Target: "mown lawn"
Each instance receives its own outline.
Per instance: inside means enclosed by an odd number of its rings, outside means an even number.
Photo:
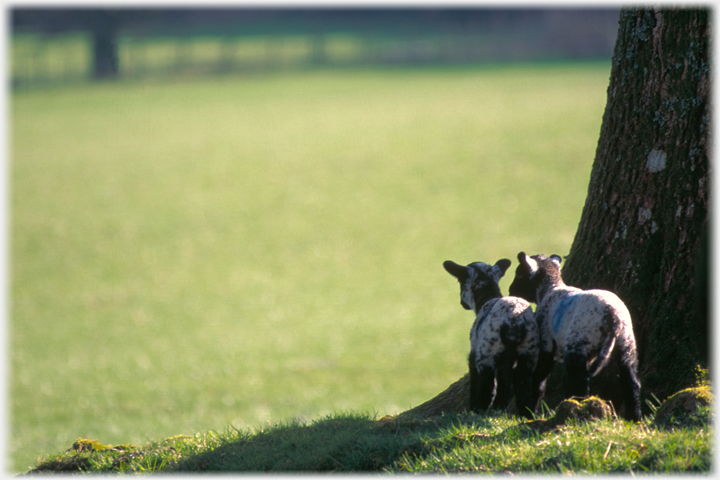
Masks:
[[[604,107],[610,62],[440,69],[338,70],[141,82],[130,81],[11,92],[9,99],[10,289],[8,333],[9,355],[10,470],[24,472],[40,456],[64,450],[80,436],[111,444],[142,443],[175,435],[265,425],[269,422],[308,420],[346,410],[382,415],[395,413],[427,400],[465,373],[471,315],[460,307],[456,282],[442,269],[442,262],[514,260],[517,252],[567,254],[582,210]]]

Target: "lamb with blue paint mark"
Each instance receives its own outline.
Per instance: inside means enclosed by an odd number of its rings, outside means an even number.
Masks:
[[[476,313],[476,317],[470,333],[471,349],[469,356],[470,398],[470,410],[475,412],[491,408],[505,409],[514,393],[518,412],[528,418],[532,418],[532,375],[538,359],[539,345],[538,328],[531,308],[528,302],[520,298],[503,297],[497,284],[511,264],[509,259],[501,259],[493,266],[478,262],[463,266],[447,260],[443,267],[461,283],[461,306]]]
[[[511,295],[515,295],[537,304],[536,316],[540,337],[540,350],[537,367],[533,376],[533,396],[532,403],[535,407],[544,392],[545,383],[555,361],[561,360],[565,367],[565,397],[586,397],[589,393],[589,378],[597,374],[611,359],[618,365],[621,389],[626,419],[636,421],[641,418],[640,399],[640,383],[637,372],[637,357],[636,346],[630,314],[622,301],[614,293],[604,290],[583,290],[565,285],[562,279],[560,268],[561,258],[555,254],[549,258],[544,255],[527,256],[523,251],[517,256],[520,263],[516,270],[516,275],[509,289]]]

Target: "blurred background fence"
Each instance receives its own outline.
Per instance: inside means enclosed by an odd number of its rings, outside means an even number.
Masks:
[[[75,82],[113,78],[137,78],[160,76],[356,66],[429,64],[457,65],[504,61],[589,59],[611,58],[617,30],[618,9],[458,9],[346,9],[260,9],[246,8],[224,9],[82,9],[15,8],[11,10],[10,74],[12,87]]]

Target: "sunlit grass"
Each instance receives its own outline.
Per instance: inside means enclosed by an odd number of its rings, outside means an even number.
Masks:
[[[85,78],[91,71],[91,57],[90,40],[88,35],[78,33],[58,36],[51,41],[44,35],[32,34],[23,34],[14,36],[8,50],[10,78],[42,78],[53,77],[57,79],[75,80]]]
[[[648,421],[636,425],[620,420],[605,419],[600,421],[586,423],[574,421],[558,430],[543,434],[533,433],[521,428],[508,428],[498,435],[488,435],[471,425],[460,425],[443,433],[433,444],[434,450],[423,455],[405,455],[396,463],[400,470],[414,473],[425,472],[443,472],[447,473],[468,472],[542,474],[591,474],[660,472],[667,473],[706,472],[710,470],[713,433],[711,427],[668,430],[657,429]]]
[[[456,282],[440,266],[446,258],[461,262],[514,259],[518,251],[567,254],[583,205],[603,111],[609,64],[432,70],[428,69],[317,72],[156,83],[114,83],[13,93],[10,99],[10,361],[11,467],[22,471],[39,455],[66,449],[78,437],[98,438],[108,444],[143,443],[149,439],[297,418],[312,418],[344,409],[392,414],[427,400],[465,372],[471,314],[460,307]]]
[[[146,36],[139,35],[120,35],[117,39],[119,76],[130,78],[156,74],[198,73],[292,68],[314,65],[313,42],[318,38],[310,35],[232,35]],[[87,34],[58,34],[51,36],[29,33],[14,33],[10,38],[10,77],[18,84],[70,80],[75,81],[89,79],[92,68],[92,38]],[[371,49],[391,55],[396,41],[368,36],[354,36],[339,33],[322,35],[322,60],[334,65],[352,64],[357,65],[367,61]],[[402,47],[402,57],[407,57],[411,49],[408,39]],[[434,45],[437,39],[429,38]]]
[[[178,436],[141,445],[101,445],[89,440],[78,441],[74,448],[60,454],[46,457],[36,467],[41,471],[66,471],[143,473],[198,472],[210,473],[273,472],[337,472],[458,473],[517,474],[706,473],[711,470],[713,432],[706,418],[693,426],[668,429],[658,428],[649,417],[637,424],[609,418],[591,421],[571,420],[568,424],[543,432],[519,423],[518,419],[493,411],[480,414],[447,415],[424,419],[377,421],[367,415],[342,413],[305,423],[295,421],[283,422],[257,429],[227,429],[223,432],[212,431],[192,436]]]

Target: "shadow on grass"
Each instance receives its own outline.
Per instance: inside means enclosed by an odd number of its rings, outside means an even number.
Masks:
[[[238,432],[239,437],[217,448],[180,461],[164,471],[205,472],[321,472],[326,471],[343,472],[376,471],[394,468],[395,463],[405,454],[418,455],[429,453],[434,439],[456,426],[473,425],[479,428],[491,428],[490,417],[460,414],[422,419],[398,419],[386,421],[377,421],[358,415],[345,415],[319,420],[307,425],[300,424],[278,425],[261,432],[253,434]]]

